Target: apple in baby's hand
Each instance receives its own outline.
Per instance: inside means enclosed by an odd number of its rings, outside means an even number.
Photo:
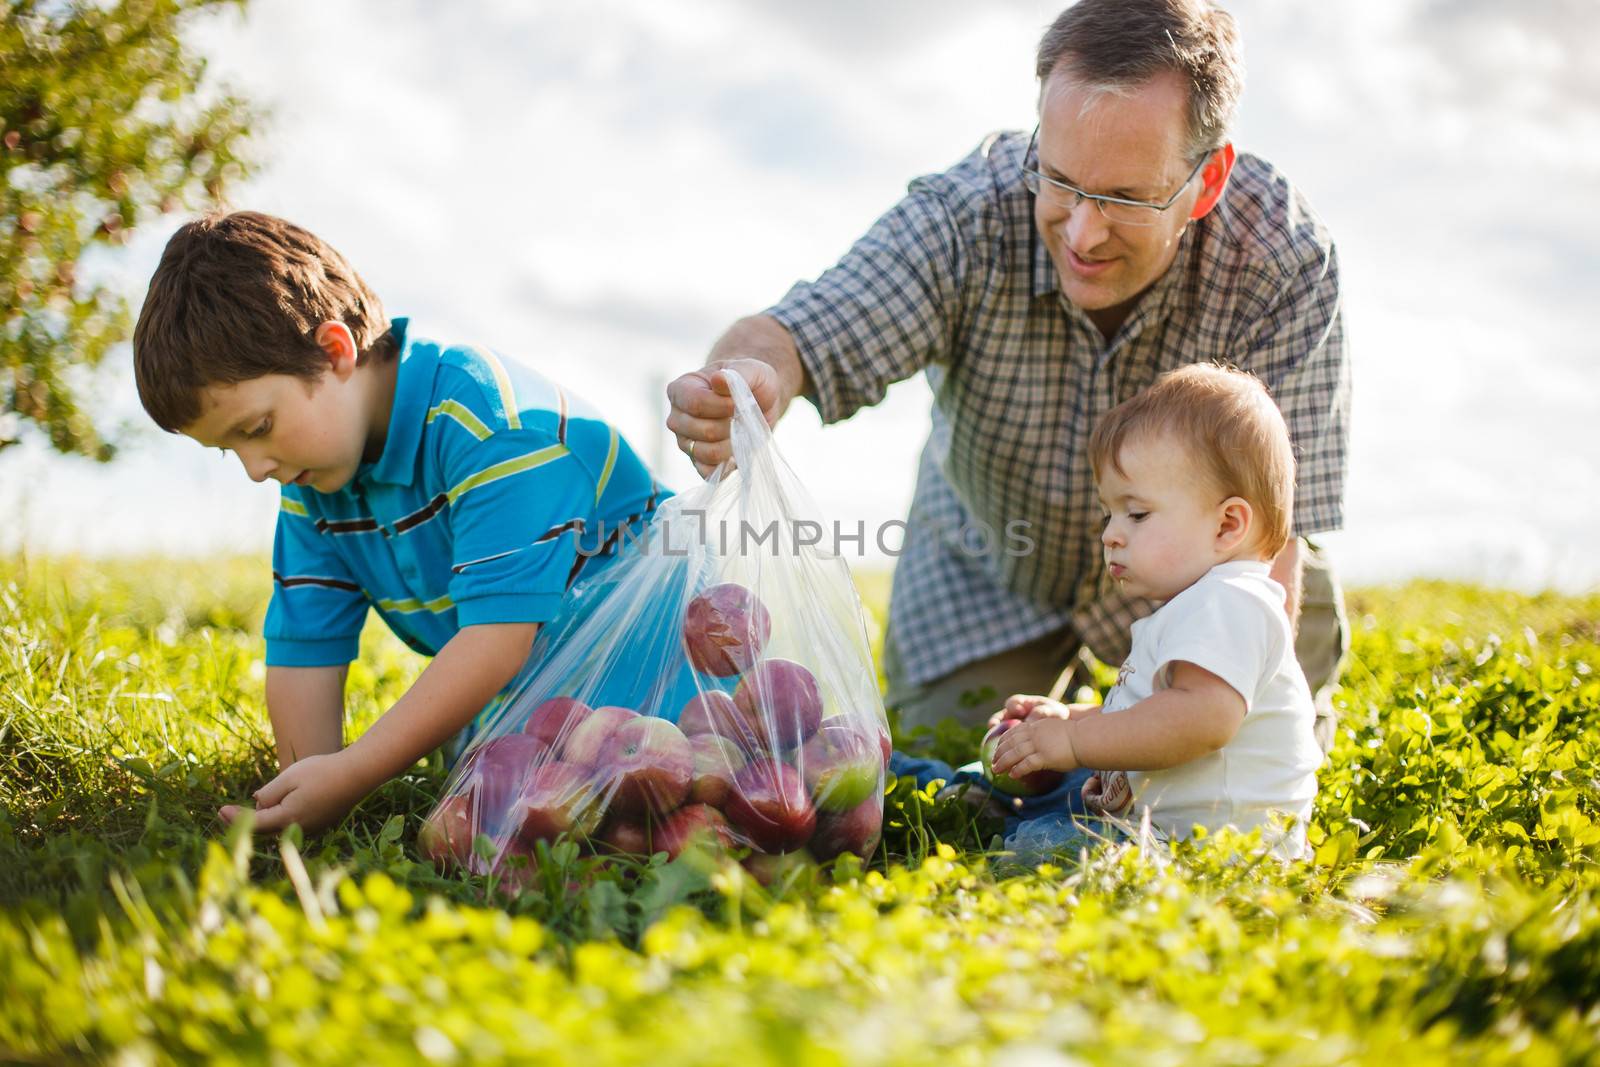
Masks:
[[[741,747],[728,738],[706,733],[688,738],[693,754],[694,766],[690,792],[690,801],[722,807],[732,787],[734,777],[747,763]]]
[[[1014,796],[1036,796],[1056,788],[1064,779],[1064,773],[1055,770],[1043,769],[1026,774],[1020,779],[1005,774],[997,775],[993,772],[993,757],[1001,736],[1025,720],[1019,719],[1001,719],[986,733],[980,748],[980,755],[984,775],[996,789]]]
[[[817,682],[811,671],[795,661],[776,659],[763,660],[742,677],[733,697],[752,733],[772,751],[784,751],[797,748],[816,732],[822,719],[822,700]]]
[[[819,860],[830,859],[844,852],[849,852],[863,859],[869,858],[879,842],[882,822],[882,803],[879,797],[869,797],[854,808],[843,812],[826,812],[819,814],[816,830],[809,847]]]
[[[515,839],[529,846],[539,839],[550,840],[564,833],[580,837],[590,835],[598,826],[604,811],[588,768],[564,762],[550,762],[535,769],[513,808],[511,824]]]
[[[560,751],[560,756],[563,761],[596,768],[601,761],[604,750],[612,735],[623,723],[641,718],[638,712],[620,706],[602,706],[594,709],[574,724]]]
[[[592,712],[591,708],[583,702],[571,697],[558,696],[542,702],[529,714],[523,729],[524,733],[537,738],[553,750],[558,749],[563,739],[575,726]]]
[[[719,677],[728,677],[745,671],[755,661],[771,634],[771,619],[767,610],[749,589],[736,583],[725,583],[710,588],[690,601],[685,613],[683,636],[686,653],[696,670]]]
[[[804,844],[811,836],[816,824],[816,814],[803,778],[796,768],[775,759],[760,759],[746,766],[735,777],[734,787],[727,800],[727,812],[733,824],[761,850],[769,852],[790,851]]]
[[[689,804],[671,813],[654,836],[657,846],[675,859],[696,840],[702,840],[713,848],[726,849],[734,843],[733,833],[724,814],[708,804]]]
[[[612,810],[623,816],[638,816],[650,812],[660,815],[677,808],[688,796],[694,773],[694,756],[689,741],[674,724],[662,718],[637,716],[620,724],[611,734],[596,765],[596,772],[608,777],[614,789],[610,802]]]
[[[879,746],[854,724],[842,718],[825,722],[801,748],[797,761],[819,812],[845,812],[857,806],[878,788],[881,771]]]
[[[471,794],[457,793],[445,798],[424,822],[417,839],[419,850],[433,865],[442,868],[452,864],[465,866],[471,858],[475,819]]]
[[[469,754],[466,774],[474,777],[478,794],[476,812],[486,827],[497,827],[505,816],[535,767],[551,760],[551,753],[547,746],[533,736],[518,733],[490,739]]]

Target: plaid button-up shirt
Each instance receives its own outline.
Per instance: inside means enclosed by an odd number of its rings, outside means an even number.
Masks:
[[[1119,663],[1127,654],[1129,626],[1156,605],[1121,596],[1103,568],[1098,504],[1087,454],[1088,437],[1100,416],[1174,366],[1222,358],[1263,380],[1285,415],[1298,462],[1293,531],[1304,536],[1342,526],[1350,386],[1335,252],[1330,236],[1298,191],[1266,161],[1240,153],[1220,207],[1187,228],[1172,266],[1141,300],[1110,342],[1062,293],[1053,262],[1033,223],[1033,201],[1020,180],[1027,135],[993,135],[950,171],[913,180],[908,194],[816,282],[798,284],[768,313],[790,330],[814,385],[813,401],[827,423],[881,401],[889,385],[923,370],[934,395],[931,423],[891,596],[890,628],[908,683],[919,684],[1069,625],[1101,660]]]

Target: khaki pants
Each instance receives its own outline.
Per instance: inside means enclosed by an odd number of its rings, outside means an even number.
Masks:
[[[1049,634],[1021,646],[966,665],[945,676],[920,685],[906,683],[891,632],[884,646],[884,667],[889,689],[886,704],[899,709],[901,725],[908,730],[950,719],[967,726],[982,724],[1011,694],[1026,693],[1070,698],[1069,690],[1087,681],[1087,673],[1079,663],[1080,643],[1069,627]],[[1311,687],[1317,712],[1314,731],[1324,753],[1332,746],[1337,723],[1331,696],[1350,642],[1340,587],[1326,559],[1315,545],[1302,541],[1303,568],[1300,617],[1296,639],[1296,655]]]

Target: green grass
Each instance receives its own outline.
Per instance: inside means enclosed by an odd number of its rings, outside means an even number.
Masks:
[[[866,864],[792,868],[770,889],[711,859],[608,865],[564,845],[543,856],[536,885],[515,898],[483,880],[441,875],[415,861],[414,833],[444,780],[438,763],[425,763],[371,796],[341,828],[309,841],[224,832],[214,813],[273,773],[258,632],[267,589],[260,560],[99,564],[32,558],[0,562],[0,1062],[490,1062],[823,1064],[930,1063],[1600,1063],[1600,597],[1533,597],[1434,583],[1351,595],[1356,658],[1338,698],[1345,720],[1317,802],[1315,863],[1282,866],[1231,834],[1166,850],[1121,845],[1020,873],[986,850],[996,828],[901,781],[890,788],[885,848]],[[350,732],[367,725],[420,671],[421,661],[374,627],[352,672]],[[862,584],[880,618],[885,587]],[[946,734],[935,743],[956,751],[975,739]]]

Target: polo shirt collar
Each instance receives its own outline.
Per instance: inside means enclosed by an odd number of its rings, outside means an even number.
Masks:
[[[392,319],[390,328],[399,345],[399,365],[385,446],[379,458],[366,472],[366,480],[407,486],[414,480],[417,466],[415,461],[420,444],[438,361],[437,348],[430,344],[414,344],[408,330],[409,318]]]

